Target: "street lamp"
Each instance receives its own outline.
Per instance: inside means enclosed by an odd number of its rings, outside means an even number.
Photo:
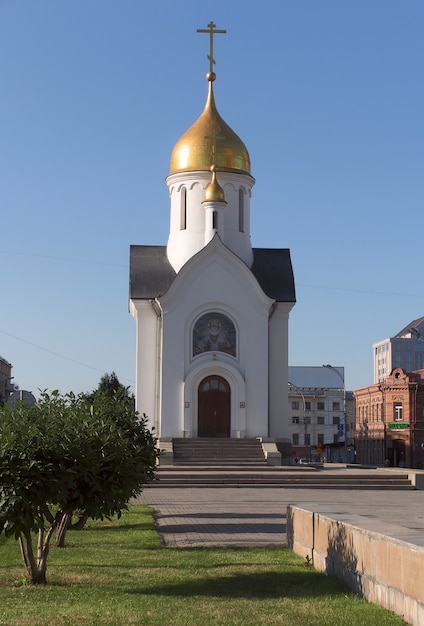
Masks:
[[[345,382],[344,375],[335,367],[329,364],[323,364],[323,367],[331,370],[337,374],[342,382],[343,394],[343,404],[342,415],[344,434],[344,452],[345,460],[347,461],[347,443],[346,420],[346,395]]]

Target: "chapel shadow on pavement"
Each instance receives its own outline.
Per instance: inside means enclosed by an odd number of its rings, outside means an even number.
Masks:
[[[236,524],[232,525],[224,522],[222,524],[216,523],[204,524],[197,526],[190,524],[175,524],[159,525],[157,529],[161,536],[166,539],[170,535],[190,536],[190,533],[197,535],[200,534],[205,537],[209,537],[212,543],[215,535],[217,537],[216,541],[219,542],[222,535],[260,534],[283,535],[286,531],[286,526],[282,523],[263,523],[256,525],[254,523]]]
[[[216,519],[232,519],[239,520],[237,519],[245,520],[252,519],[256,520],[261,519],[280,519],[285,516],[279,513],[246,513],[232,512],[218,513],[208,512],[202,513],[197,511],[192,513],[161,513],[156,516],[161,519],[171,518]]]

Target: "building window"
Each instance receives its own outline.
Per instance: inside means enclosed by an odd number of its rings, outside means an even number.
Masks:
[[[306,410],[310,411],[311,409],[311,403],[310,401],[306,401],[305,404],[305,410]]]
[[[184,186],[181,190],[181,194],[180,217],[180,230],[184,230],[186,229],[187,207],[187,190]]]
[[[338,435],[336,434],[334,435],[333,436],[333,443],[338,443]]]
[[[317,424],[322,425],[325,423],[325,419],[324,416],[318,416],[317,419]]]
[[[243,189],[239,189],[239,232],[244,232],[244,193]]]
[[[403,421],[403,410],[402,403],[395,403],[394,406],[394,420],[397,421]]]
[[[333,402],[332,405],[333,411],[340,411],[340,402]]]
[[[324,434],[318,434],[317,437],[317,442],[318,444],[322,444],[323,446],[324,442]]]
[[[298,433],[294,433],[292,436],[292,444],[295,445],[299,445],[299,435]]]
[[[306,446],[310,446],[311,444],[311,435],[308,433],[304,435],[304,445]]]
[[[292,417],[292,424],[299,424],[299,417]]]
[[[299,410],[299,402],[297,401],[292,401],[292,410]]]
[[[333,416],[333,425],[338,425],[339,423],[339,416]]]
[[[320,401],[318,401],[317,404],[317,410],[324,410],[325,406],[324,408],[324,402]]]

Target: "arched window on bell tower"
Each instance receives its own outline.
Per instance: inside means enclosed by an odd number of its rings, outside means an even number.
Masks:
[[[244,232],[244,191],[240,187],[239,192],[239,232]]]
[[[180,230],[185,230],[187,227],[187,190],[184,186],[181,190],[181,194],[180,217]]]
[[[218,228],[218,213],[217,211],[213,211],[212,216],[212,226],[213,230],[217,230]]]

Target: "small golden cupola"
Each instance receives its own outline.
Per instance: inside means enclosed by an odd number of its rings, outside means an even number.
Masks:
[[[210,171],[212,172],[212,177],[211,181],[207,186],[205,190],[205,195],[204,202],[225,202],[225,194],[217,179],[217,168],[215,164],[210,167]]]
[[[242,140],[238,136],[222,118],[217,110],[213,91],[213,84],[217,75],[211,71],[205,75],[210,85],[206,105],[201,115],[176,143],[172,152],[170,163],[170,175],[182,172],[209,170],[214,163],[220,171],[235,172],[250,174],[250,160],[248,151]]]

